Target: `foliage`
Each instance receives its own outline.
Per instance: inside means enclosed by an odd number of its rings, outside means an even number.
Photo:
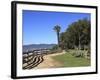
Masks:
[[[57,45],[55,45],[51,50],[52,53],[56,53],[59,52],[57,53],[62,52],[62,49]]]
[[[73,23],[69,25],[65,32],[62,32],[60,35],[60,39],[61,43],[60,41],[61,45],[61,48],[64,49],[73,49],[77,48],[80,49],[84,49],[84,46],[88,46],[90,44],[90,40],[91,30],[89,29],[91,29],[90,25],[91,27],[90,22],[90,21],[86,19],[81,19],[83,20],[78,20],[77,22],[73,22]]]
[[[54,46],[53,46],[52,50],[57,50],[58,48],[58,46],[56,45]]]

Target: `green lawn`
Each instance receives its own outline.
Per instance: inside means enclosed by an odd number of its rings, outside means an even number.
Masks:
[[[62,67],[77,67],[86,66],[90,66],[90,60],[85,58],[72,56],[72,54],[68,53],[66,53],[66,54],[54,56],[52,58],[57,61],[61,63]]]

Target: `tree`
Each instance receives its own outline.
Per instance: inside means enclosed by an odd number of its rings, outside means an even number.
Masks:
[[[60,35],[60,41],[61,39],[60,46],[63,50],[64,49],[66,48],[65,44],[63,43],[65,43],[67,39],[65,39],[66,37],[65,31],[64,33],[63,31]]]
[[[90,39],[91,31],[91,26],[90,28],[91,24],[90,26],[90,21],[86,19],[83,19],[79,20],[70,24],[66,30],[65,32],[60,33],[61,47],[64,48],[62,47],[71,49],[75,48],[78,48],[79,50],[83,48],[85,47],[83,46],[87,46],[91,44],[90,43],[91,37]]]
[[[60,46],[60,41],[59,34],[61,27],[59,25],[55,25],[57,26],[54,26],[54,30],[55,30],[57,34],[58,46],[59,48]]]

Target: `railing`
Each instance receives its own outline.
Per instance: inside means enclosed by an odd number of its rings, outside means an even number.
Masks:
[[[39,54],[40,52],[40,54],[49,52],[51,50],[49,49],[37,49],[35,50],[34,50],[23,52],[23,54],[34,53]]]
[[[43,55],[48,53],[50,50],[48,49],[37,49],[39,50],[35,50],[26,52],[23,53],[23,69],[31,69],[37,66],[42,62],[44,61],[43,56]]]

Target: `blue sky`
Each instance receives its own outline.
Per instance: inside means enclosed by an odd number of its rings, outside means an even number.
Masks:
[[[90,20],[90,14],[86,13],[77,13],[61,12],[55,12],[39,11],[23,10],[23,26],[22,24],[23,28],[23,45],[34,44],[53,44],[57,43],[57,38],[56,33],[53,29],[55,25],[60,25],[61,27],[61,32],[65,31],[71,23],[77,21],[77,20],[86,18]]]

